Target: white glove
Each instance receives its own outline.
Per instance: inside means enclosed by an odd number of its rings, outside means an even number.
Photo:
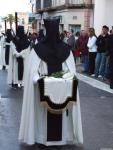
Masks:
[[[16,55],[17,59],[19,57],[21,57],[20,53],[17,52]]]
[[[24,59],[25,58],[26,50],[24,50],[20,52],[20,57],[22,57]]]
[[[16,51],[14,51],[13,56],[18,57],[19,57],[19,53]]]
[[[38,74],[36,74],[33,78],[33,83],[36,84],[39,79],[40,78]]]

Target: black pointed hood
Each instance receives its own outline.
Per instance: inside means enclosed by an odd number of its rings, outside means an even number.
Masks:
[[[19,53],[20,52],[25,49],[28,48],[29,44],[30,46],[30,43],[27,36],[24,32],[24,26],[18,26],[16,34],[16,36],[13,40],[14,43],[16,47],[16,49]]]
[[[59,27],[60,19],[44,19],[44,23],[46,30],[46,43],[47,43],[49,47],[54,48],[56,48],[57,43],[61,42],[60,41],[59,31]]]
[[[13,35],[12,37],[11,29],[7,29],[6,34],[6,42],[11,42],[9,41],[13,40]]]
[[[46,31],[46,35],[45,40],[42,40],[44,41],[38,43],[35,47],[35,51],[40,58],[47,63],[53,65],[61,64],[63,62],[67,59],[70,53],[70,47],[66,44],[60,40],[59,31],[59,27],[60,19],[44,19],[44,23]]]
[[[24,26],[18,26],[16,33],[16,36],[20,38],[23,36],[24,36],[25,32],[24,34]]]

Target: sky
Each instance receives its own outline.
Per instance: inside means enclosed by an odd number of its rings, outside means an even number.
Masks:
[[[31,6],[29,2],[31,0],[0,0],[0,15],[1,17],[6,16],[8,15],[6,14],[10,14],[16,12],[27,12],[31,11]]]

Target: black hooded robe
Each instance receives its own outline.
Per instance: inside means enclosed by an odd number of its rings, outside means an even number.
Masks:
[[[42,41],[35,46],[35,51],[38,56],[44,61],[47,63],[48,71],[48,75],[50,75],[53,73],[58,72],[62,70],[62,64],[68,57],[70,53],[70,51],[69,46],[61,41],[59,37],[59,19],[55,19],[51,20],[52,19],[46,19],[48,20],[44,20],[45,27],[46,29],[46,39]],[[54,114],[48,111],[47,114],[47,141],[61,141],[62,139],[62,113],[60,114]],[[54,126],[53,124],[54,122]]]
[[[24,30],[23,27],[19,26],[18,29],[17,36],[13,39],[15,40],[13,40],[16,47],[17,52],[19,53],[23,50],[29,47],[30,43],[28,39],[26,34],[24,34]],[[18,66],[18,80],[22,81],[23,77],[24,67],[24,61],[22,57],[18,57],[20,58],[17,58]]]

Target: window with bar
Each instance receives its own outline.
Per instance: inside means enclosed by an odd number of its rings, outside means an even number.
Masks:
[[[83,0],[69,0],[69,4],[84,4],[86,2]]]
[[[41,0],[36,0],[36,10],[41,9]]]
[[[43,0],[44,5],[43,3],[44,8],[47,8],[52,6],[52,0]]]
[[[52,6],[56,7],[54,6],[60,6],[65,4],[65,0],[52,0]]]

